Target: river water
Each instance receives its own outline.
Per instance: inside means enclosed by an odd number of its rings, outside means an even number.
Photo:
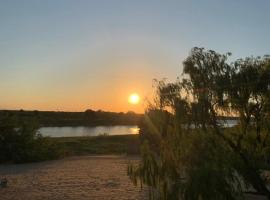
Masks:
[[[117,125],[115,126],[104,126],[86,127],[82,126],[76,127],[43,127],[39,129],[39,133],[44,136],[57,137],[68,137],[89,136],[110,135],[119,135],[138,134],[139,130],[138,126]],[[220,126],[227,127],[232,127],[236,125],[237,125],[238,121],[234,120],[220,120],[219,123],[223,125]]]
[[[87,127],[81,126],[79,127],[43,127],[39,129],[39,133],[44,136],[57,137],[67,137],[90,136],[109,135],[121,135],[134,134],[138,134],[140,129],[136,126],[105,126]]]

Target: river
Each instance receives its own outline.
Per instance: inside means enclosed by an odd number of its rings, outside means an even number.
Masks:
[[[82,126],[76,127],[43,127],[38,130],[39,133],[44,136],[57,137],[68,137],[89,136],[110,135],[121,135],[134,134],[138,134],[140,129],[136,126],[129,126],[119,125],[117,126],[104,126],[86,127]]]

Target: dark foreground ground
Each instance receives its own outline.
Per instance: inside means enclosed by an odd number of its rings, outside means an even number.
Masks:
[[[136,187],[132,184],[127,175],[127,167],[130,162],[135,163],[139,163],[139,135],[124,135],[120,136],[108,136],[86,137],[52,138],[48,139],[54,144],[57,149],[60,157],[65,158],[59,160],[25,164],[0,164],[0,178],[8,178],[8,188],[0,188],[0,200],[115,200],[132,200],[139,199],[144,200],[149,199],[146,186],[141,191],[140,187]],[[247,200],[263,200],[266,198],[252,195],[246,195]],[[88,156],[93,154],[97,156]]]
[[[55,161],[49,161],[37,163],[23,164],[12,164],[0,165],[0,177],[6,177],[8,180],[8,188],[0,188],[0,200],[144,200],[148,199],[147,187],[144,187],[141,191],[140,187],[135,187],[129,179],[126,172],[128,163],[136,163],[139,161],[139,157],[124,156],[78,156]],[[251,195],[246,195],[247,200],[264,200],[267,198]]]
[[[139,187],[133,186],[126,173],[128,163],[131,162],[135,163],[138,162],[138,157],[114,156],[81,156],[79,157],[72,157],[55,161],[48,161],[39,163],[3,165],[0,165],[0,177],[6,177],[8,180],[8,187],[0,189],[0,199],[3,200],[73,200],[118,200],[147,199],[147,192],[145,187],[142,191]]]

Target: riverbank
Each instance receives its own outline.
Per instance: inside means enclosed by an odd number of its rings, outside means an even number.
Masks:
[[[131,155],[135,155],[139,154],[139,134],[133,135],[118,135],[110,136],[104,135],[92,137],[68,137],[52,138],[48,138],[49,142],[54,145],[58,152],[60,157],[74,156],[89,155],[99,155],[110,154],[119,155],[124,154]]]
[[[0,120],[8,117],[13,119],[15,123],[19,123],[23,121],[29,122],[34,122],[43,127],[62,127],[69,126],[73,127],[82,126],[88,127],[101,126],[126,125],[138,125],[143,118],[143,114],[137,114],[133,112],[120,113],[116,112],[109,112],[100,110],[96,111],[89,109],[85,110],[87,111],[81,112],[74,112],[52,111],[42,111],[34,110],[36,111],[18,110],[0,110]]]

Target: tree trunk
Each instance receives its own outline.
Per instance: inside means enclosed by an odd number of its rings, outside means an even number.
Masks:
[[[250,163],[248,159],[246,157],[242,152],[239,146],[235,145],[230,139],[226,138],[224,134],[221,133],[217,125],[216,121],[216,115],[214,114],[212,108],[211,111],[213,119],[212,124],[216,134],[217,135],[223,139],[233,150],[240,158],[243,162],[245,165],[245,174],[243,176],[253,187],[257,192],[263,195],[268,196],[266,197],[270,200],[270,192],[266,186],[260,175],[257,171]]]

